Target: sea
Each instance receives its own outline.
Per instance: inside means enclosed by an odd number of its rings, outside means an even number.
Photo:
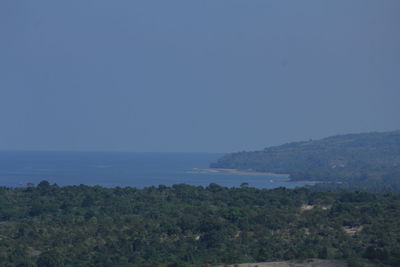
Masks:
[[[287,182],[289,177],[245,174],[236,174],[220,172],[208,169],[210,163],[217,161],[223,154],[213,153],[145,153],[123,152],[73,152],[51,151],[1,151],[0,156],[0,186],[11,187],[25,187],[29,184],[37,184],[44,179],[52,184],[56,183],[60,186],[73,185],[97,185],[105,187],[132,187],[141,188],[162,185],[170,186],[174,184],[186,184],[198,186],[207,186],[212,183],[228,187],[238,187],[243,183],[247,183],[252,187],[270,189],[280,187],[293,188],[306,185],[303,183]]]

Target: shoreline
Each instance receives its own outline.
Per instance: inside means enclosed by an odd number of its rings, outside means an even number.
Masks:
[[[193,168],[195,169],[209,172],[214,173],[223,173],[237,175],[248,175],[259,176],[276,177],[287,178],[284,180],[270,180],[273,182],[297,183],[301,183],[305,184],[314,185],[322,182],[320,181],[313,181],[303,180],[305,181],[298,180],[294,180],[290,179],[290,175],[288,174],[283,174],[268,172],[245,171],[235,169],[219,168]]]
[[[217,173],[225,173],[239,175],[248,175],[263,176],[267,176],[280,177],[289,178],[289,174],[283,174],[268,172],[264,172],[248,171],[244,171],[235,169],[219,168],[196,168],[194,169],[201,170]]]

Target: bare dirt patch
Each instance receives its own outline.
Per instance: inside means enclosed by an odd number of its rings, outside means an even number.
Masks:
[[[352,226],[354,227],[348,226],[343,226],[342,229],[344,232],[351,236],[353,236],[359,232],[363,230],[363,226],[362,225],[360,226]]]
[[[270,262],[250,263],[246,263],[230,265],[220,265],[219,267],[227,266],[228,267],[346,267],[347,265],[344,261],[332,260],[312,259],[309,259],[305,260],[294,260],[290,261]]]

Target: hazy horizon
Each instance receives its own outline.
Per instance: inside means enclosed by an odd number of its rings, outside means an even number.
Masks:
[[[145,151],[123,150],[83,150],[51,149],[44,150],[30,149],[20,149],[0,150],[0,154],[2,152],[56,152],[75,153],[73,152],[94,153],[144,153],[142,154],[149,153],[157,153],[161,154],[165,153],[176,154],[223,154],[235,152],[246,151],[251,151],[262,150],[267,147],[278,146],[294,142],[298,142],[312,140],[318,140],[334,136],[346,135],[351,134],[372,133],[376,133],[381,131],[372,131],[370,132],[360,132],[348,133],[336,134],[315,139],[310,138],[302,140],[294,140],[279,144],[253,149],[247,149],[232,151],[173,151]],[[395,132],[400,131],[398,128],[394,130],[384,131],[385,132]]]
[[[400,98],[400,1],[393,0],[381,1],[362,0],[342,1],[227,1],[84,1],[55,2],[50,0],[28,1],[6,1],[0,3],[0,125],[0,151],[59,151],[184,152],[225,153],[246,150],[258,150],[268,146],[350,133],[377,132],[399,130]]]

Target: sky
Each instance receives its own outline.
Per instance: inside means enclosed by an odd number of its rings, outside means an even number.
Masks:
[[[0,5],[0,150],[69,150],[92,151],[181,152],[229,152],[260,149],[293,141],[323,138],[331,135],[362,132],[398,130],[400,126],[400,0],[344,0],[330,1],[264,0],[140,1],[71,0],[67,1],[41,0],[29,1],[1,0]]]

